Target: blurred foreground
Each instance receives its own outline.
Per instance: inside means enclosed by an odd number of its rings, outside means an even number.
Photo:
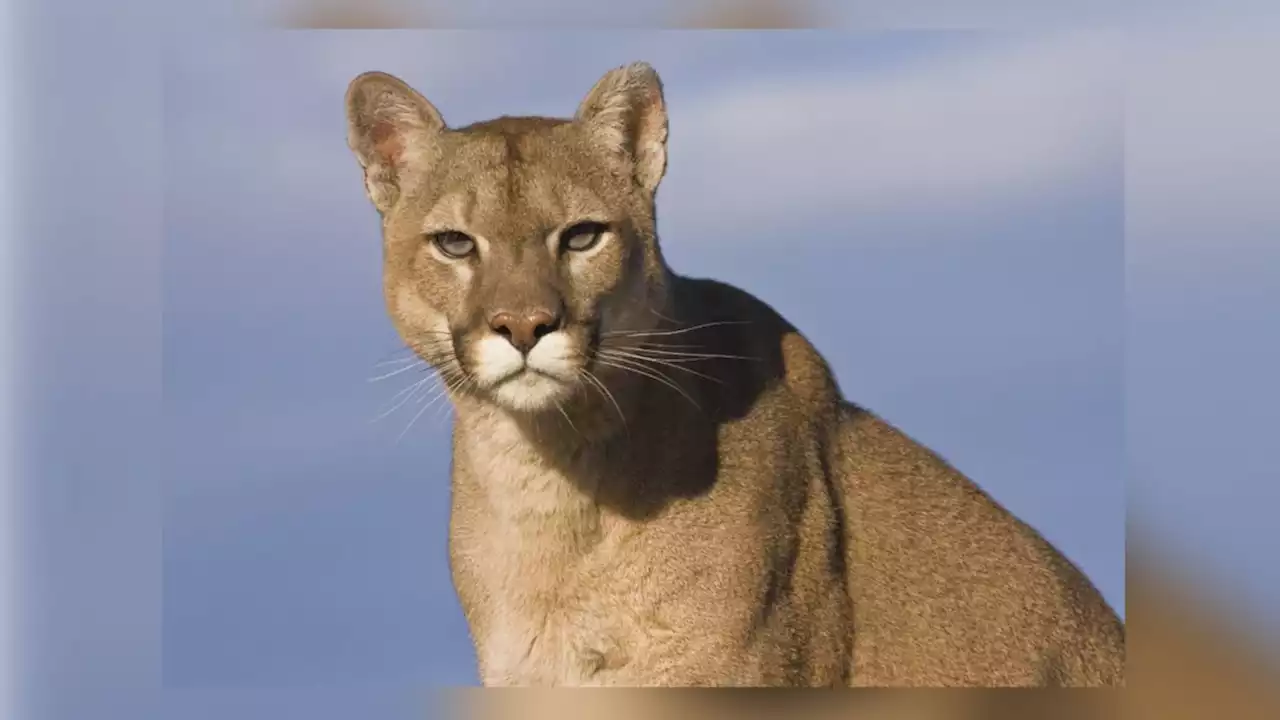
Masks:
[[[799,0],[684,0],[678,3],[652,0],[624,3],[573,0],[550,3],[530,3],[511,0],[473,4],[434,0],[279,0],[270,12],[270,21],[284,27],[303,28],[362,29],[491,27],[498,25],[554,27],[583,25],[620,27],[629,26],[680,28],[767,29],[815,28],[829,26],[835,16],[819,11],[816,3]]]

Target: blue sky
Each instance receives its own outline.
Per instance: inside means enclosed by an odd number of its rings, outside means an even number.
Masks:
[[[24,659],[52,717],[274,717],[412,717],[432,685],[475,682],[472,655],[446,571],[447,423],[428,413],[397,443],[410,413],[370,422],[404,384],[366,382],[397,342],[380,305],[377,219],[343,139],[342,90],[359,71],[390,70],[418,87],[457,125],[501,113],[567,114],[606,68],[646,58],[663,74],[671,113],[671,167],[660,195],[663,247],[678,270],[737,282],[777,306],[828,355],[846,392],[938,450],[1077,561],[1113,603],[1122,607],[1126,495],[1141,497],[1143,524],[1263,610],[1280,598],[1280,579],[1262,551],[1276,493],[1266,448],[1277,419],[1266,379],[1280,349],[1261,329],[1275,316],[1274,265],[1225,260],[1221,248],[1273,255],[1275,165],[1263,163],[1244,124],[1207,136],[1196,123],[1274,116],[1280,106],[1236,77],[1232,67],[1265,67],[1265,43],[1218,42],[1187,58],[1185,38],[1158,38],[1144,48],[1116,34],[818,33],[185,33],[173,35],[163,58],[113,33],[137,21],[99,17],[62,27],[61,51],[36,50],[25,79],[44,96],[26,132],[55,143],[26,145],[29,188],[77,187],[81,201],[53,209],[50,192],[30,199],[26,313],[61,321],[29,325],[27,465],[43,482],[25,487]],[[1174,172],[1189,165],[1236,194],[1205,194]],[[1146,94],[1125,93],[1122,62],[1135,56]],[[164,80],[162,96],[120,82],[119,77]]]

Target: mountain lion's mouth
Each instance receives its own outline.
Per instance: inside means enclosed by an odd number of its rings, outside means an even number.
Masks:
[[[565,382],[564,379],[552,374],[538,369],[528,365],[518,370],[512,372],[496,381],[492,386],[494,389],[518,380],[532,376],[557,382]]]
[[[548,373],[527,366],[522,369],[506,376],[490,387],[490,393],[498,403],[517,410],[532,411],[551,408],[565,396],[571,387],[566,381]]]

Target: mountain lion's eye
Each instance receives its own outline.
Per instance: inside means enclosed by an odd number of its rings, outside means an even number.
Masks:
[[[475,240],[463,233],[456,231],[446,231],[432,235],[432,241],[441,252],[449,258],[460,259],[474,253],[476,246]]]
[[[604,224],[595,222],[582,222],[567,228],[561,235],[561,245],[564,249],[576,252],[586,251],[596,246],[602,238],[607,228]]]

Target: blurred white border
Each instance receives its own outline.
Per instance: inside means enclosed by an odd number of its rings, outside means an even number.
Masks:
[[[13,355],[17,294],[15,265],[16,261],[17,227],[11,169],[16,161],[12,140],[15,133],[12,108],[16,87],[16,0],[0,0],[0,293],[4,293],[0,300],[0,717],[15,718],[15,638],[13,632],[16,598],[14,539],[16,514],[13,508],[17,481],[13,416]]]

